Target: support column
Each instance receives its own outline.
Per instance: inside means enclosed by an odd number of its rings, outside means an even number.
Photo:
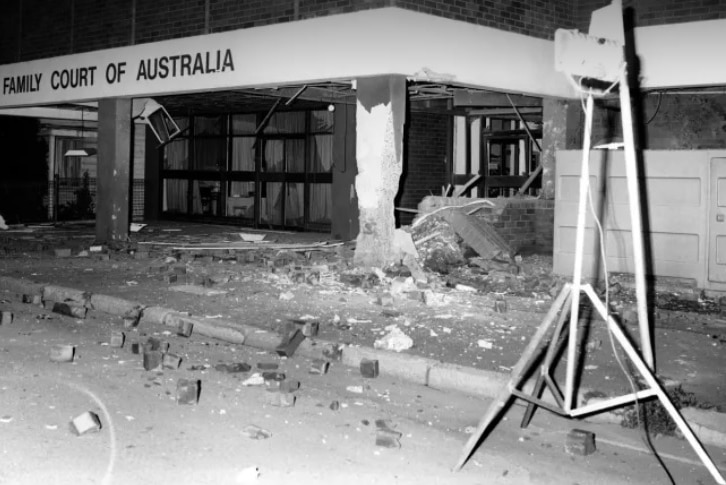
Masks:
[[[541,163],[543,168],[542,179],[543,199],[555,199],[556,173],[556,151],[567,149],[568,123],[573,121],[568,118],[576,117],[579,124],[579,100],[570,101],[548,98],[543,98],[543,122]]]
[[[96,241],[102,243],[109,243],[127,241],[129,233],[129,198],[130,190],[132,135],[131,124],[131,99],[101,99],[98,104],[98,165],[96,211]]]
[[[355,183],[359,209],[359,230],[354,258],[355,265],[366,267],[382,267],[393,261],[393,244],[395,227],[394,200],[399,188],[403,156],[403,134],[405,119],[407,94],[405,76],[377,76],[357,80],[356,143],[356,153],[358,172]]]
[[[331,196],[333,206],[331,234],[336,238],[349,241],[358,235],[359,219],[358,203],[354,186],[357,172],[355,147],[356,131],[356,109],[353,104],[343,103],[336,106],[334,117],[333,159],[335,163],[333,170],[333,176]]]

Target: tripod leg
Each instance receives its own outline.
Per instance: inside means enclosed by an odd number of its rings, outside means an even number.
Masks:
[[[507,384],[490,405],[486,415],[481,419],[475,432],[470,436],[458,461],[453,470],[457,471],[461,469],[474,451],[480,441],[491,429],[494,422],[508,406],[513,398],[512,391],[519,385],[522,378],[532,366],[534,359],[535,353],[546,336],[556,316],[563,307],[564,302],[569,298],[571,291],[571,286],[566,283],[530,342],[523,352],[522,356],[512,370],[510,378]]]
[[[521,428],[527,428],[535,412],[537,407],[534,403],[530,402],[527,407],[521,422],[520,425]],[[532,393],[533,397],[538,399],[540,398],[545,385],[545,379],[544,374],[540,373],[537,379]]]

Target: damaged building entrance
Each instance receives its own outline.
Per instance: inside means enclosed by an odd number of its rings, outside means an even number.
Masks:
[[[227,220],[247,226],[304,230],[329,231],[331,224],[331,194],[333,162],[333,112],[326,110],[281,111],[265,119],[264,113],[222,114],[213,116],[197,115],[175,118],[182,129],[182,135],[161,149],[163,163],[161,174],[163,181],[162,212],[166,217]]]

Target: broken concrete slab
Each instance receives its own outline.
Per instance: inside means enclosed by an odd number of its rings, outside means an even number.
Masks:
[[[90,293],[80,290],[53,285],[48,285],[43,287],[43,300],[49,300],[57,302],[74,302],[84,306],[88,306],[91,297]]]
[[[314,359],[311,364],[309,369],[309,373],[315,375],[324,375],[328,372],[330,365],[328,361],[321,359]]]
[[[144,306],[140,303],[134,302],[121,298],[100,294],[92,294],[90,297],[90,307],[95,310],[114,315],[129,317],[133,316],[138,318],[142,311]]]
[[[145,350],[143,354],[143,366],[146,371],[161,370],[162,366],[163,353],[158,350]]]
[[[162,357],[162,368],[174,370],[178,369],[181,365],[182,359],[181,357],[175,354],[169,353],[164,353]]]
[[[0,290],[4,290],[13,293],[24,295],[42,295],[43,293],[44,285],[28,281],[21,279],[3,276],[0,276]]]
[[[300,344],[305,339],[305,335],[299,330],[295,330],[291,335],[287,336],[283,336],[283,339],[280,343],[275,350],[278,355],[286,357],[292,357]]]
[[[66,302],[58,302],[50,300],[45,300],[45,307],[55,313],[81,319],[85,319],[87,314],[88,309],[84,306],[77,305],[72,302],[64,303]]]
[[[474,250],[482,257],[486,259],[492,259],[498,257],[509,259],[513,256],[513,252],[510,246],[496,231],[490,224],[483,219],[465,213],[455,209],[442,211],[442,215],[449,223],[457,234],[463,239],[466,244]]]

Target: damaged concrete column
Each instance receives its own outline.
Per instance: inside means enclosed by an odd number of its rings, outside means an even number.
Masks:
[[[580,101],[572,102],[565,100],[547,98],[543,98],[543,118],[541,163],[543,168],[542,181],[543,199],[555,199],[556,173],[556,151],[566,149],[567,141],[568,113],[571,113],[570,105]],[[574,107],[579,109],[579,105]]]
[[[98,165],[96,211],[96,242],[109,243],[128,240],[129,230],[129,200],[131,168],[132,133],[131,118],[131,99],[103,99],[98,102]]]
[[[395,226],[394,209],[394,200],[399,188],[399,180],[402,172],[403,140],[407,94],[405,76],[378,76],[357,80],[356,145],[356,153],[358,172],[355,183],[359,209],[359,230],[354,258],[355,264],[366,267],[382,267],[393,261],[393,246]]]

